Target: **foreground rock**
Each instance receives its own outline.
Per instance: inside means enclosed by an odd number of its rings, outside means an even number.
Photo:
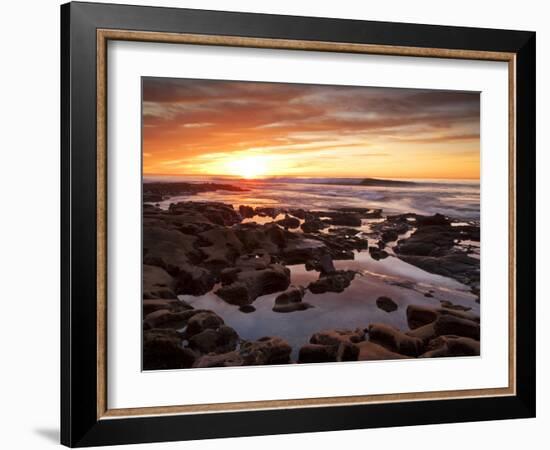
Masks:
[[[143,370],[179,369],[192,367],[198,355],[189,349],[181,347],[181,338],[175,330],[167,329],[151,329],[143,332]]]
[[[394,311],[398,309],[398,305],[390,298],[385,296],[380,296],[376,301],[377,307],[389,313]]]
[[[368,329],[369,341],[384,347],[392,352],[404,355],[416,357],[423,353],[424,345],[422,340],[415,337],[409,336],[397,329],[385,324],[377,323],[375,324],[371,324]]]
[[[274,305],[272,309],[274,312],[285,313],[297,311],[301,311],[314,307],[310,304],[302,301],[305,291],[304,287],[290,287],[289,289],[276,297]]]
[[[430,341],[426,348],[426,352],[420,356],[424,358],[433,357],[444,357],[467,356],[476,356],[480,355],[480,344],[478,340],[466,337],[454,336],[440,336]]]
[[[254,341],[244,341],[240,347],[240,354],[243,359],[244,365],[262,365],[285,364],[289,363],[290,361],[291,346],[283,339],[279,337],[264,337]]]
[[[365,332],[360,329],[351,330],[343,329],[337,329],[333,330],[327,330],[316,333],[310,338],[310,343],[300,347],[298,363],[305,363],[332,362],[345,361],[357,361],[359,354],[359,348],[356,344],[364,340],[365,336]]]
[[[309,284],[308,289],[315,294],[320,294],[328,292],[334,292],[339,293],[344,291],[350,285],[356,274],[356,271],[346,270],[340,270],[325,274],[321,274],[319,279]]]
[[[279,264],[271,264],[265,269],[237,272],[232,282],[223,286],[214,293],[228,303],[240,306],[250,304],[258,297],[287,289],[290,284],[290,270]]]

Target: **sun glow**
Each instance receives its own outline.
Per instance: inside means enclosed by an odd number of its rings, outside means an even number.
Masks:
[[[247,179],[252,179],[259,178],[267,174],[268,169],[267,158],[260,156],[250,156],[241,158],[235,159],[227,163],[227,173],[231,175],[238,176]]]

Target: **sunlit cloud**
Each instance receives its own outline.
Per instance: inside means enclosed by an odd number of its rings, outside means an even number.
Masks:
[[[143,146],[147,161],[143,172],[153,174],[182,174],[241,175],[246,172],[255,177],[268,176],[350,176],[479,178],[479,94],[466,92],[289,84],[153,78],[145,78],[143,84]]]

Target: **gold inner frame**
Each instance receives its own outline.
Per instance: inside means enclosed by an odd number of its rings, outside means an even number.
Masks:
[[[428,48],[347,43],[240,37],[232,36],[167,33],[106,29],[97,29],[97,241],[97,419],[109,419],[132,416],[146,416],[172,414],[212,413],[237,411],[350,405],[409,401],[438,400],[480,397],[511,396],[516,394],[516,263],[515,209],[516,201],[515,175],[516,81],[516,54],[512,53],[435,48]],[[132,408],[109,409],[107,402],[107,294],[106,288],[107,274],[107,177],[107,44],[109,40],[169,43],[297,50],[388,55],[397,56],[422,57],[499,61],[508,63],[509,83],[509,143],[508,147],[509,185],[508,201],[509,205],[509,325],[509,350],[508,387],[495,388],[349,396],[238,402],[191,405],[158,406]]]

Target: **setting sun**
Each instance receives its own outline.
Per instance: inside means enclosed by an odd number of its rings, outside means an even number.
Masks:
[[[252,179],[264,176],[267,172],[267,164],[266,157],[258,156],[252,156],[248,157],[245,157],[233,160],[227,163],[227,173],[231,175],[238,176],[247,179]]]

